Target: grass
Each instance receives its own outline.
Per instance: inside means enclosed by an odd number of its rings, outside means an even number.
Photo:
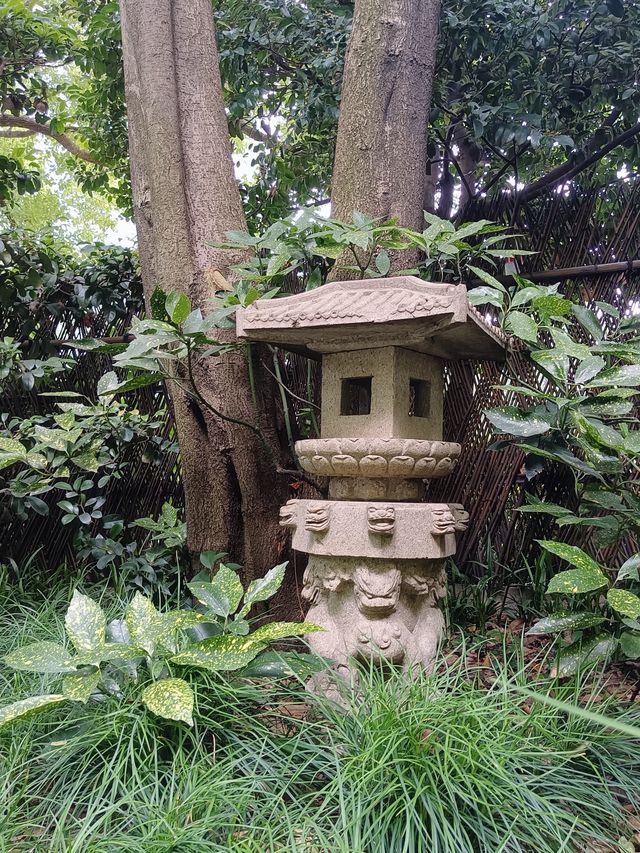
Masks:
[[[304,686],[226,681],[218,677],[198,678],[194,729],[165,723],[144,710],[131,696],[59,709],[0,732],[0,851],[10,853],[190,853],[229,851],[241,853],[500,853],[504,851],[555,853],[581,850],[596,840],[619,851],[618,839],[628,836],[623,805],[631,801],[640,808],[640,741],[633,733],[603,726],[593,711],[615,718],[622,727],[640,725],[639,709],[620,710],[610,698],[597,705],[587,702],[582,716],[570,712],[584,692],[584,678],[566,685],[540,680],[532,688],[549,701],[533,700],[522,692],[531,687],[521,656],[506,650],[495,656],[492,684],[486,687],[486,671],[466,665],[466,657],[430,676],[408,681],[397,674],[383,679],[375,670],[362,672],[358,691],[344,691],[341,707],[305,692]],[[62,584],[46,595],[9,593],[0,618],[0,653],[36,639],[58,639],[70,588]],[[48,687],[48,679],[0,668],[0,705]],[[292,703],[309,705],[304,720],[286,710]]]

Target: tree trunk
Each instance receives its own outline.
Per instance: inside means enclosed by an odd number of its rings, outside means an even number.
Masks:
[[[209,241],[220,241],[227,230],[247,230],[235,177],[219,72],[211,0],[120,0],[134,208],[147,306],[154,288],[183,292],[204,312],[211,310],[209,303],[216,290],[215,274],[229,275],[229,266],[239,258],[209,245]],[[185,493],[188,546],[193,555],[205,550],[222,550],[244,565],[245,580],[261,574],[281,558],[287,539],[278,525],[278,508],[288,497],[287,479],[274,473],[281,452],[273,385],[262,369],[259,350],[252,350],[257,390],[257,412],[252,397],[244,351],[209,360],[197,370],[197,385],[210,404],[227,415],[259,425],[271,449],[269,453],[253,432],[202,410],[174,386],[170,388],[181,455]]]
[[[401,226],[422,229],[426,184],[427,142],[426,138],[435,61],[440,0],[356,0],[353,22],[345,64],[332,187],[332,216],[349,222],[354,209],[380,219],[395,218]],[[412,261],[405,256],[394,259],[396,265],[407,266]]]

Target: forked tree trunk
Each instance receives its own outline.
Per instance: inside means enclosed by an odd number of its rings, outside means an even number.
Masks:
[[[426,183],[427,146],[426,137],[436,53],[436,42],[441,0],[356,0],[353,22],[345,64],[331,196],[333,217],[349,221],[354,210],[382,219],[395,218],[402,227],[422,228]],[[408,266],[412,259],[406,256],[393,258],[395,265]]]
[[[208,242],[222,240],[227,229],[247,230],[235,177],[219,72],[211,0],[120,0],[134,206],[143,279],[147,304],[155,287],[188,294],[194,305],[207,312],[216,289],[215,274],[229,275],[230,253],[210,246]],[[246,579],[262,574],[280,559],[287,539],[278,525],[278,508],[287,498],[287,478],[276,475],[274,461],[281,455],[272,382],[261,373],[259,356],[256,361],[258,413],[253,403],[244,353],[240,352],[210,360],[197,371],[197,382],[206,399],[222,413],[259,424],[272,450],[271,455],[251,431],[202,411],[174,386],[170,388],[182,460],[189,551],[196,554],[204,550],[224,550],[245,567]]]

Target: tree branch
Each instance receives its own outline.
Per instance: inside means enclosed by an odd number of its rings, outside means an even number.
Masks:
[[[49,137],[53,139],[75,156],[87,162],[94,163],[98,163],[98,160],[88,151],[80,146],[72,139],[64,133],[57,132],[53,130],[47,125],[40,124],[34,119],[27,116],[16,116],[8,114],[2,114],[0,117],[0,127],[13,128],[17,128],[22,129],[31,133],[38,133]]]
[[[542,193],[547,187],[563,181],[567,181],[597,162],[618,146],[622,145],[640,133],[640,122],[616,136],[606,144],[578,163],[573,160],[569,159],[533,183],[525,187],[520,195],[520,201],[524,202],[532,200]],[[602,126],[611,126],[607,124]]]

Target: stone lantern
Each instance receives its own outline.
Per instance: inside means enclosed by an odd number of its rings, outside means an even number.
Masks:
[[[294,449],[304,471],[329,478],[329,500],[290,500],[281,510],[281,524],[291,529],[293,549],[309,554],[302,595],[311,605],[306,619],[326,629],[309,637],[314,651],[336,661],[338,668],[346,668],[352,657],[430,669],[445,625],[437,602],[445,593],[445,559],[455,553],[455,532],[465,529],[469,515],[460,504],[420,502],[424,480],[446,476],[455,469],[462,447],[442,440],[444,362],[457,359],[504,359],[504,341],[499,331],[488,325],[468,303],[465,285],[425,282],[409,275],[382,279],[334,282],[302,294],[256,302],[237,313],[238,338],[271,343],[322,360],[321,438],[298,441]]]

